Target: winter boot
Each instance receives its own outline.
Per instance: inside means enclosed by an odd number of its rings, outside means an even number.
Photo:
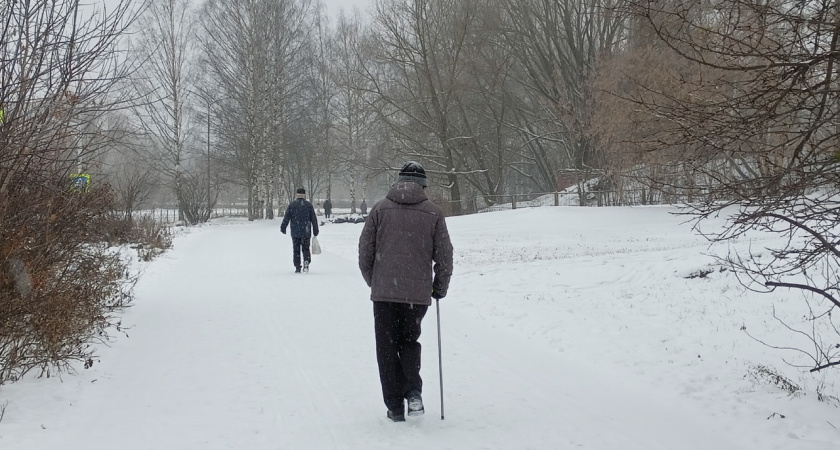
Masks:
[[[304,261],[303,266],[303,272],[308,273],[309,270],[309,266],[310,262],[308,261]]]
[[[396,422],[405,422],[405,416],[403,411],[399,410],[390,410],[390,408],[387,412],[387,417],[393,421]]]
[[[408,416],[419,416],[424,414],[424,408],[420,391],[416,390],[413,390],[408,393],[406,397],[408,402]]]

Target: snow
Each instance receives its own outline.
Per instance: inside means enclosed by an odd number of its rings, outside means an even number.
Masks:
[[[803,301],[797,292],[759,294],[743,289],[730,271],[722,271],[709,254],[727,251],[726,246],[712,247],[667,207],[586,208],[561,206],[510,210],[448,219],[457,263],[449,295],[440,302],[445,412],[441,421],[436,311],[431,307],[423,323],[425,416],[394,424],[386,420],[376,368],[371,303],[357,266],[356,247],[362,224],[325,224],[319,239],[324,253],[313,257],[311,274],[293,275],[290,238],[279,233],[279,221],[219,220],[176,237],[174,248],[145,267],[133,307],[124,314],[127,335],[101,351],[93,368],[59,378],[30,378],[0,388],[0,404],[8,403],[0,428],[0,448],[20,450],[51,448],[75,449],[553,449],[628,450],[758,449],[813,450],[840,449],[840,408],[817,400],[816,389],[838,396],[838,371],[812,375],[784,364],[795,355],[761,345],[740,329],[769,342],[791,345],[794,338],[771,315],[801,321]],[[773,369],[803,388],[793,397],[757,374],[757,364]],[[741,249],[771,244],[773,236],[760,235],[733,244]],[[715,270],[704,278],[686,278],[706,268]]]

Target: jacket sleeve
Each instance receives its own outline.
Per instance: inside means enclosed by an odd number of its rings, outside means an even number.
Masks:
[[[318,236],[319,232],[317,215],[316,215],[314,207],[310,204],[309,212],[310,220],[312,227],[314,236]]]
[[[376,217],[373,209],[365,222],[359,241],[359,267],[366,283],[370,287],[372,283],[372,274],[376,256]]]
[[[440,214],[435,228],[433,254],[433,258],[434,264],[433,269],[434,273],[433,288],[433,293],[435,298],[442,298],[446,296],[453,271],[453,248],[445,221],[444,216]]]
[[[281,233],[285,233],[291,219],[291,205],[289,205],[285,211],[283,220],[281,224]]]

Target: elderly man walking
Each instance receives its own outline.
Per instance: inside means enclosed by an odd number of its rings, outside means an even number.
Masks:
[[[385,198],[371,208],[359,240],[359,266],[363,277],[370,288],[373,306],[377,360],[384,402],[388,410],[387,417],[396,422],[405,421],[405,401],[408,401],[408,416],[423,415],[421,367],[421,346],[418,341],[421,331],[421,322],[431,304],[431,298],[440,299],[446,296],[453,269],[453,249],[442,210],[428,199],[425,193],[427,182],[425,171],[417,162],[407,162],[399,172],[397,180]]]
[[[318,236],[319,232],[317,218],[312,204],[305,199],[305,188],[298,188],[296,191],[296,198],[288,206],[281,224],[281,233],[286,234],[287,227],[291,224],[291,236],[293,243],[293,263],[295,267],[295,273],[308,272],[311,261],[310,245],[311,235]],[[303,255],[303,264],[301,267],[301,252]]]

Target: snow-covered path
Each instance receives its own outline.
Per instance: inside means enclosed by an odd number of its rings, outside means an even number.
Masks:
[[[386,420],[378,383],[373,336],[372,308],[354,256],[360,225],[326,225],[320,238],[325,254],[314,256],[311,274],[292,274],[290,238],[279,233],[279,222],[222,221],[179,238],[174,249],[150,265],[137,287],[135,305],[124,317],[129,337],[102,351],[102,362],[77,375],[64,377],[63,383],[35,389],[43,380],[28,380],[11,387],[15,405],[39,405],[35,410],[11,409],[0,429],[0,448],[22,450],[50,448],[97,450],[194,449],[531,449],[649,450],[752,449],[761,430],[746,432],[725,416],[713,414],[671,389],[656,390],[635,382],[630,370],[618,373],[595,341],[580,352],[559,352],[546,340],[534,339],[533,322],[504,313],[488,319],[475,305],[494,299],[493,289],[515,280],[515,276],[483,282],[478,270],[503,270],[490,262],[479,267],[466,265],[464,252],[475,251],[471,238],[486,228],[476,220],[452,220],[453,240],[462,250],[450,297],[441,301],[446,419],[440,420],[435,309],[430,307],[423,334],[426,415],[398,425]],[[579,330],[587,330],[584,316],[576,318]],[[592,357],[582,363],[579,353],[588,351]],[[592,260],[590,251],[574,265]],[[795,448],[831,448],[822,444]]]

